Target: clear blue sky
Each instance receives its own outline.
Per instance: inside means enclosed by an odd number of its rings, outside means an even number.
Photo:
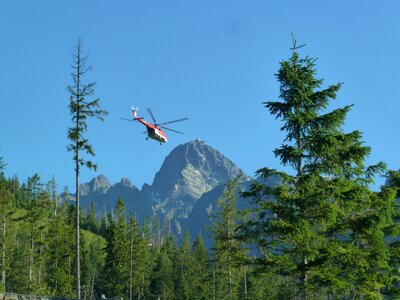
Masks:
[[[278,85],[274,76],[281,60],[290,57],[291,31],[300,43],[307,43],[301,54],[317,57],[318,76],[325,79],[325,85],[345,82],[334,106],[355,105],[347,120],[346,129],[363,131],[365,143],[373,148],[367,162],[371,164],[383,160],[392,169],[400,168],[398,150],[400,146],[398,118],[400,107],[399,39],[400,21],[400,2],[396,0],[378,1],[296,1],[240,1],[228,0],[178,1],[88,0],[84,1],[0,0],[0,154],[7,164],[6,175],[17,174],[22,182],[37,172],[45,182],[55,175],[60,190],[65,186],[74,187],[74,167],[71,153],[66,152],[67,128],[71,125],[66,86],[72,83],[70,77],[73,49],[79,37],[83,38],[85,52],[89,54],[89,63],[95,67],[85,80],[97,82],[96,94],[101,100],[102,107],[110,112],[105,122],[90,122],[87,135],[97,154],[95,160],[99,166],[98,173],[83,169],[81,181],[86,182],[98,174],[104,174],[114,183],[127,176],[139,189],[143,183],[151,184],[155,174],[170,151],[178,145],[199,138],[220,151],[250,175],[263,166],[281,168],[272,151],[281,144],[283,135],[279,130],[281,124],[268,114],[261,102],[278,99]],[[169,142],[161,146],[153,141],[146,141],[139,125],[121,121],[120,117],[130,117],[131,104],[142,109],[138,112],[148,119],[146,108],[151,108],[159,122],[189,116],[189,121],[170,125],[174,129],[184,131],[185,136],[168,132]]]

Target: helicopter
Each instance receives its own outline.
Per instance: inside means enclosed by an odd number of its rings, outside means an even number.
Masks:
[[[147,131],[147,135],[146,140],[149,138],[153,139],[157,141],[161,144],[167,142],[168,140],[166,135],[162,129],[171,131],[179,134],[183,134],[184,133],[170,128],[165,127],[164,125],[177,122],[188,120],[188,118],[187,117],[171,121],[161,123],[157,123],[157,122],[152,112],[149,108],[147,110],[149,113],[151,117],[154,122],[154,124],[148,122],[141,117],[138,117],[137,114],[138,108],[132,107],[131,110],[132,108],[133,119],[127,119],[121,118],[122,120],[133,121],[137,121],[146,126]]]

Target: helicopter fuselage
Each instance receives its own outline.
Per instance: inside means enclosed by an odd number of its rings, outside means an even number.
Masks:
[[[155,126],[150,126],[152,127],[146,126],[147,128],[147,135],[148,137],[157,141],[161,143],[164,143],[168,141],[166,136],[164,132],[159,128]]]
[[[142,118],[137,117],[136,113],[135,109],[133,112],[133,116],[135,120],[139,121],[141,123],[146,126],[147,130],[147,137],[155,140],[161,143],[164,143],[168,141],[168,140],[165,133],[157,126],[146,121]]]

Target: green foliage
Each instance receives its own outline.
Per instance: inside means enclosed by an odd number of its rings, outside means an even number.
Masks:
[[[192,292],[191,287],[191,281],[194,279],[191,272],[192,272],[193,262],[192,257],[190,251],[191,246],[190,245],[190,236],[188,232],[183,236],[185,237],[181,246],[178,250],[175,264],[175,268],[176,282],[175,281],[176,289],[176,299],[191,299]]]
[[[144,238],[143,234],[139,228],[135,218],[130,214],[128,226],[128,237],[130,245],[130,251],[129,255],[130,265],[130,273],[129,277],[130,285],[130,294],[132,298],[139,299],[145,299],[146,295],[148,295],[151,275],[152,265],[152,259],[149,247],[148,241]]]
[[[213,237],[215,242],[213,250],[214,262],[214,281],[216,289],[215,292],[218,299],[235,299],[238,292],[239,284],[241,276],[240,271],[241,267],[246,264],[246,251],[242,241],[237,238],[236,232],[241,221],[241,216],[236,208],[237,198],[237,188],[240,178],[236,178],[228,182],[221,198],[217,200],[218,209],[213,219],[212,229]]]
[[[48,281],[48,285],[53,292],[54,296],[60,297],[64,296],[73,297],[72,291],[73,291],[75,277],[72,273],[72,268],[75,257],[74,229],[68,219],[68,207],[67,202],[64,202],[62,206],[58,208],[56,216],[50,221],[47,259],[49,263],[47,265]]]
[[[389,252],[390,260],[389,264],[391,268],[390,273],[390,278],[386,287],[384,290],[386,296],[391,299],[395,299],[400,298],[400,241],[398,237],[396,238],[391,238],[387,239],[389,246]],[[400,210],[399,204],[400,192],[400,170],[395,171],[391,170],[392,171],[388,171],[386,184],[389,191],[396,194],[396,207],[398,213]],[[399,230],[398,223],[400,219],[397,215],[396,221],[396,225],[393,226],[386,231],[386,234],[393,236],[399,236]]]
[[[83,153],[90,157],[95,156],[93,147],[85,136],[88,127],[87,122],[89,118],[94,118],[103,121],[108,112],[100,108],[99,99],[91,100],[87,99],[93,96],[95,83],[93,82],[86,84],[83,83],[83,77],[91,68],[86,65],[87,57],[82,55],[82,41],[79,39],[73,54],[73,63],[72,67],[73,71],[71,74],[73,85],[68,85],[67,89],[70,95],[69,107],[73,126],[68,128],[68,138],[71,143],[67,146],[67,150],[73,153],[73,159],[75,163],[75,175],[76,215],[75,219],[76,233],[76,298],[80,298],[81,293],[80,278],[80,213],[80,202],[79,187],[80,167],[85,166],[96,171],[97,167],[89,158],[83,158]]]
[[[87,215],[83,214],[82,217],[82,224],[81,228],[92,232],[98,234],[100,233],[100,224],[98,219],[96,216],[95,208],[93,202],[90,202],[89,209],[89,211]]]
[[[73,126],[68,129],[68,139],[72,142],[68,146],[68,151],[72,151],[74,154],[73,159],[76,163],[78,168],[80,166],[85,166],[91,169],[97,169],[96,165],[90,160],[80,157],[80,152],[83,152],[90,156],[94,156],[95,155],[93,147],[89,144],[88,139],[83,136],[87,131],[87,120],[90,118],[94,118],[103,121],[108,112],[100,108],[100,99],[91,100],[87,100],[87,98],[92,97],[95,91],[95,82],[91,82],[87,84],[82,84],[83,76],[93,68],[86,65],[87,60],[87,56],[82,56],[82,41],[79,39],[73,54],[73,71],[71,75],[73,81],[73,85],[68,85],[67,89],[70,95],[70,100],[69,107],[72,118]]]
[[[297,52],[296,41],[294,40],[292,57],[280,63],[280,68],[276,76],[280,84],[280,101],[271,101],[264,103],[269,112],[283,121],[282,129],[286,134],[283,145],[273,151],[283,165],[291,166],[296,174],[291,175],[266,168],[257,171],[258,179],[244,195],[253,200],[252,218],[241,227],[242,236],[257,246],[259,253],[257,261],[263,267],[267,274],[273,272],[281,276],[292,278],[297,285],[297,298],[302,299],[310,298],[326,288],[328,294],[373,297],[379,297],[381,289],[388,281],[389,255],[385,237],[389,229],[395,226],[393,218],[397,215],[393,192],[385,189],[378,193],[370,191],[368,187],[376,173],[385,169],[383,163],[367,168],[363,165],[365,157],[370,153],[370,147],[364,146],[359,130],[344,134],[342,127],[351,106],[347,106],[325,113],[331,100],[335,99],[342,84],[332,85],[320,90],[323,80],[316,78],[315,60],[309,57],[301,58]],[[271,176],[280,176],[282,184],[274,188],[268,187],[263,182]]]
[[[15,247],[13,253],[11,254],[13,257],[11,261],[10,266],[9,272],[7,276],[6,287],[6,291],[11,291],[15,293],[20,293],[25,294],[29,293],[30,289],[29,270],[29,236],[25,230],[18,233],[17,238],[19,242],[17,247]]]
[[[129,243],[127,233],[127,226],[125,216],[125,209],[123,200],[120,197],[117,202],[115,217],[114,219],[110,218],[109,223],[110,223],[106,239],[107,243],[105,250],[106,254],[104,272],[105,276],[103,279],[105,289],[104,293],[107,297],[122,296],[127,296],[126,291],[128,287],[129,277]]]
[[[82,231],[82,241],[84,242],[82,245],[82,293],[84,298],[95,299],[99,299],[101,295],[100,296],[100,291],[103,287],[102,274],[104,268],[105,262],[104,248],[106,247],[106,242],[104,238],[93,233],[89,231]]]
[[[0,240],[0,263],[1,288],[5,289],[7,274],[9,270],[10,260],[11,255],[14,247],[14,243],[12,238],[14,231],[12,225],[12,215],[15,211],[14,202],[14,198],[12,192],[10,188],[10,184],[2,174],[0,174]]]
[[[390,187],[395,188],[397,192],[396,197],[399,198],[400,198],[400,169],[396,171],[388,171],[387,178],[387,185]]]
[[[191,253],[193,261],[192,266],[192,272],[190,276],[190,288],[192,297],[191,299],[201,300],[212,299],[212,274],[210,262],[203,240],[201,236],[197,236],[192,246]]]
[[[153,269],[153,274],[150,287],[150,293],[152,297],[163,299],[175,299],[174,282],[175,275],[174,273],[174,269],[175,249],[172,238],[173,237],[169,236],[161,247],[159,252],[157,256],[155,265]]]
[[[6,166],[6,163],[5,165],[3,157],[0,156],[0,175],[3,175],[3,172]]]

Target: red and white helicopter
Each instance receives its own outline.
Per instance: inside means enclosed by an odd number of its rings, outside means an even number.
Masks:
[[[151,117],[154,122],[154,124],[148,122],[141,117],[138,117],[137,114],[138,108],[132,107],[132,109],[133,119],[127,119],[121,118],[122,120],[133,121],[137,121],[146,126],[147,130],[147,134],[146,141],[149,138],[153,139],[157,141],[161,144],[167,142],[168,140],[166,135],[162,129],[171,131],[176,133],[183,134],[183,132],[178,131],[165,127],[164,125],[177,122],[188,120],[188,118],[183,118],[172,121],[160,123],[157,123],[153,114],[151,110],[147,109]]]

